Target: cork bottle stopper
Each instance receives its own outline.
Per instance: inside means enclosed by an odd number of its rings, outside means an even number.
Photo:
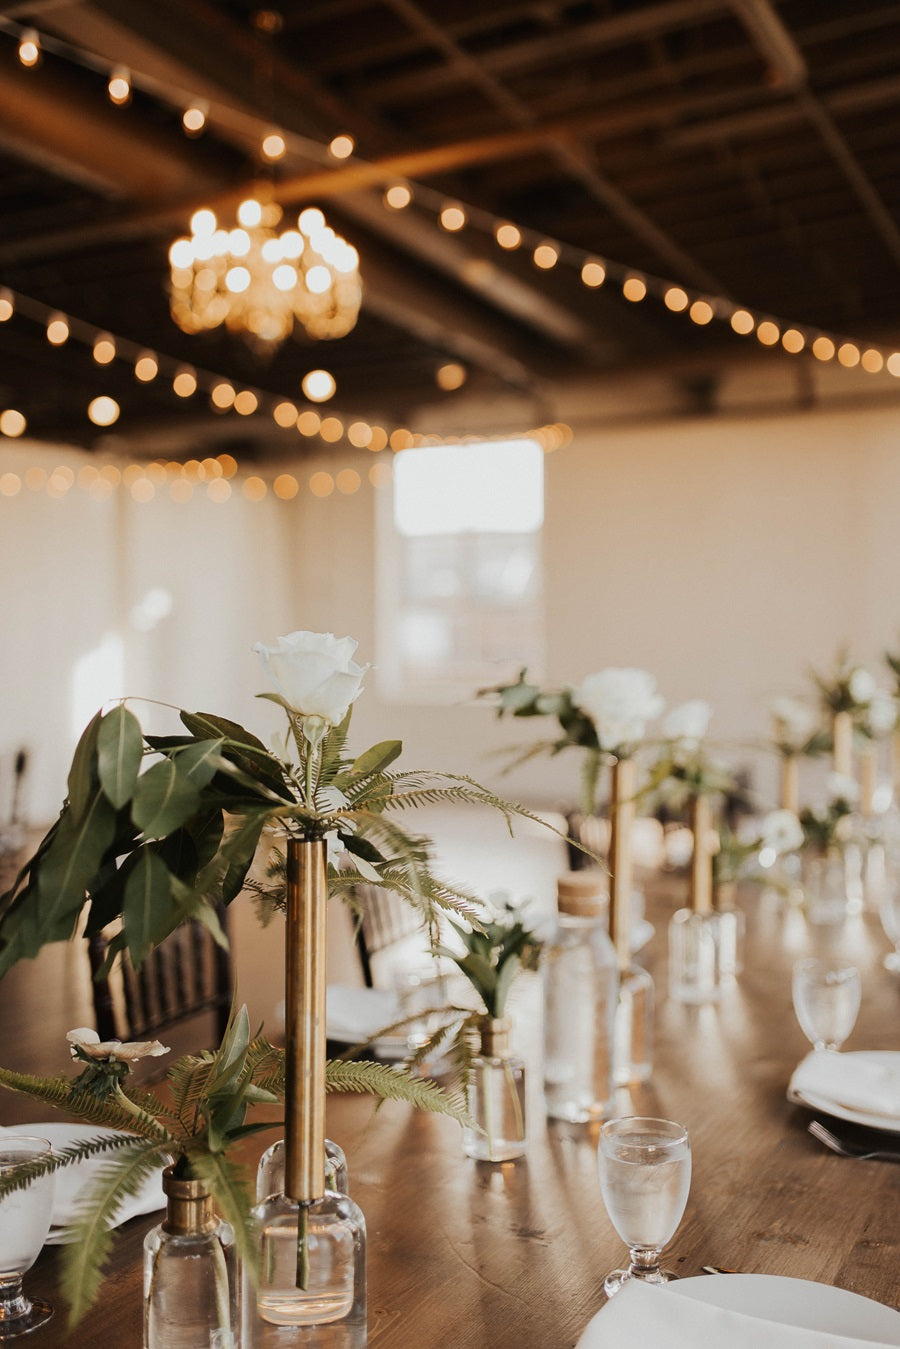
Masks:
[[[605,916],[608,905],[608,887],[606,875],[597,868],[566,873],[557,879],[557,891],[558,913],[570,916],[588,918]]]

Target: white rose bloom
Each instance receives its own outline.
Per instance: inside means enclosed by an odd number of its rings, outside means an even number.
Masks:
[[[763,818],[761,830],[761,846],[772,850],[777,854],[795,851],[804,845],[804,833],[798,817],[790,810],[781,809],[770,812]]]
[[[73,1058],[78,1057],[78,1049],[83,1055],[98,1061],[113,1061],[129,1063],[145,1057],[157,1057],[171,1051],[157,1040],[146,1042],[123,1042],[116,1040],[101,1042],[98,1033],[93,1028],[83,1027],[69,1031],[66,1037],[71,1046],[70,1051]]]
[[[829,800],[843,799],[852,805],[859,799],[859,786],[854,778],[844,774],[830,773],[827,780],[827,791]]]
[[[898,705],[896,700],[890,692],[881,688],[876,688],[870,700],[867,712],[869,725],[873,734],[877,736],[882,736],[891,732],[896,726],[898,715]]]
[[[850,696],[856,704],[867,704],[873,696],[876,690],[876,685],[873,677],[864,667],[857,667],[851,673],[848,684]]]
[[[802,743],[809,739],[815,729],[816,717],[814,710],[798,699],[789,695],[777,697],[772,703],[771,711],[774,718],[783,728],[783,732],[792,743]]]
[[[331,725],[339,724],[361,691],[362,679],[370,666],[360,666],[352,659],[359,643],[349,637],[339,639],[330,634],[299,631],[278,638],[275,647],[257,643],[251,648],[259,654],[274,684],[291,708],[305,717],[319,717]]]
[[[577,688],[572,691],[572,701],[590,717],[595,726],[600,747],[607,751],[614,752],[641,740],[645,734],[647,722],[661,714],[665,701],[655,692],[656,684],[652,675],[645,671],[626,668],[610,668],[587,676]]]
[[[686,702],[672,709],[666,716],[663,723],[663,735],[665,739],[687,742],[694,748],[706,736],[711,716],[711,706],[704,700],[694,699]]]

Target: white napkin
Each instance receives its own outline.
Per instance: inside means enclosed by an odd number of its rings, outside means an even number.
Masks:
[[[801,1349],[878,1349],[876,1342],[790,1326],[718,1307],[678,1294],[676,1284],[659,1287],[634,1282],[625,1285],[590,1321],[575,1349],[696,1349],[700,1346],[718,1349]]]
[[[372,1036],[378,1031],[396,1022],[400,1016],[393,992],[384,990],[329,984],[326,993],[326,1022],[328,1036],[337,1040],[362,1041]]]
[[[791,1079],[789,1091],[804,1096],[811,1095],[821,1097],[847,1108],[900,1119],[900,1053],[875,1059],[866,1057],[864,1053],[823,1051],[812,1051],[797,1067]]]

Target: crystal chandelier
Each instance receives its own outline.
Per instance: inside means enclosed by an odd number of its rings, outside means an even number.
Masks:
[[[327,225],[321,211],[310,206],[300,213],[297,227],[277,232],[283,213],[277,204],[249,198],[238,207],[236,228],[222,228],[211,209],[198,210],[191,219],[191,236],[177,239],[170,248],[170,306],[173,319],[184,332],[197,333],[225,324],[228,329],[262,345],[275,345],[289,336],[296,320],[314,340],[346,336],[357,321],[361,298],[357,251]]]

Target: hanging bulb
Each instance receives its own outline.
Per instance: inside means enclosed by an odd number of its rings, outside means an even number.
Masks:
[[[182,124],[184,133],[192,137],[199,136],[206,128],[208,117],[208,110],[206,105],[199,102],[194,102],[184,110],[182,117]]]
[[[34,67],[39,63],[41,56],[41,48],[38,34],[35,29],[31,28],[24,31],[20,36],[17,53],[20,63],[26,67]]]
[[[117,67],[112,71],[107,88],[109,99],[118,106],[125,106],[131,100],[131,80],[130,73],[125,67]]]

